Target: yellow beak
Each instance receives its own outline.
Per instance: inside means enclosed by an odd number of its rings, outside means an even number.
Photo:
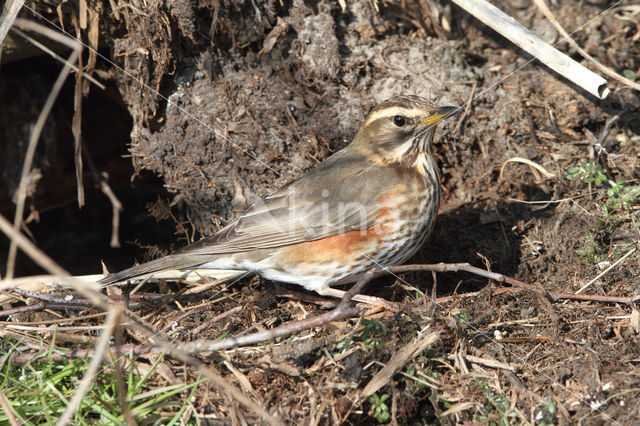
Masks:
[[[425,125],[430,126],[434,125],[438,123],[444,119],[448,118],[462,111],[461,107],[451,106],[445,106],[443,107],[437,107],[435,114],[428,117],[421,121],[419,125]]]

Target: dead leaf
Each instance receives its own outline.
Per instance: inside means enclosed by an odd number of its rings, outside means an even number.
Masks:
[[[279,37],[284,34],[289,27],[289,25],[286,21],[279,17],[278,16],[276,25],[264,39],[262,52],[266,53],[272,50],[276,43]]]

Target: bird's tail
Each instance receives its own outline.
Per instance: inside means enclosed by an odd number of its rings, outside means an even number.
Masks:
[[[103,285],[109,285],[125,281],[131,279],[142,279],[156,273],[171,270],[189,269],[205,262],[192,254],[191,255],[173,254],[156,259],[109,275],[97,282]]]

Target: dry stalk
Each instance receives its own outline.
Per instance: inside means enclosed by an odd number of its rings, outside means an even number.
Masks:
[[[216,387],[258,415],[266,422],[270,424],[282,424],[281,420],[268,413],[263,407],[243,393],[204,363],[181,350],[161,332],[156,330],[140,318],[122,307],[124,313],[129,321],[129,325],[145,336],[150,342],[166,351],[170,356],[195,368],[204,376],[208,378]],[[43,268],[67,281],[74,289],[87,298],[96,306],[109,312],[114,304],[105,296],[95,289],[96,285],[73,279],[64,269],[59,266],[25,237],[13,228],[10,222],[0,215],[0,230],[6,234],[9,238]]]
[[[634,82],[620,75],[611,69],[607,67],[583,50],[564,28],[560,24],[549,8],[544,0],[534,0],[534,2],[539,9],[571,46],[583,57],[593,63],[600,71],[637,91],[640,91],[640,84]]]
[[[536,58],[559,74],[599,99],[605,99],[610,93],[605,79],[591,71],[545,42],[534,33],[521,25],[513,18],[484,0],[454,0],[452,1],[479,20]]]
[[[67,46],[73,50],[55,82],[48,96],[31,133],[25,157],[20,180],[16,195],[16,209],[14,217],[13,225],[16,231],[19,230],[22,223],[29,182],[37,145],[45,123],[49,115],[67,77],[73,68],[69,65],[76,62],[81,52],[82,45],[69,37],[60,34],[41,25],[21,19],[16,19],[15,25],[24,29],[36,31],[50,38]],[[17,252],[17,246],[15,240],[12,240],[10,246],[8,254],[6,277],[10,279],[14,276],[15,261]]]

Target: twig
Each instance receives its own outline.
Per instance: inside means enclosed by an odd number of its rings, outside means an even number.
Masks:
[[[605,147],[605,141],[610,132],[611,128],[620,118],[623,113],[624,112],[621,112],[608,119],[603,130],[599,136],[597,142],[600,146]]]
[[[18,230],[22,223],[27,191],[37,144],[44,127],[44,125],[52,109],[54,103],[61,90],[64,83],[71,70],[70,63],[76,62],[81,52],[82,46],[74,40],[65,36],[61,36],[57,33],[41,25],[20,19],[16,19],[15,24],[23,28],[28,28],[39,32],[50,37],[54,40],[62,43],[73,49],[73,50],[53,86],[51,91],[48,96],[31,133],[25,157],[20,180],[17,192],[16,209],[13,224],[14,228]],[[6,277],[10,279],[14,277],[15,262],[17,251],[17,244],[12,239],[8,254]]]
[[[210,325],[223,319],[237,312],[242,311],[244,307],[242,306],[237,306],[222,313],[208,320],[201,324],[190,332],[190,335],[195,336],[199,334],[203,330],[210,326]]]
[[[9,221],[0,214],[0,230],[6,234],[16,246],[19,246],[22,250],[42,267],[53,274],[62,277],[68,277],[71,275],[68,272],[59,266],[50,258],[30,241],[15,229]],[[11,277],[2,281],[11,281]],[[1,289],[5,286],[1,286],[0,289]]]
[[[583,57],[591,62],[603,73],[636,90],[640,91],[640,84],[634,82],[620,75],[611,69],[605,66],[587,53],[577,44],[560,24],[557,20],[544,1],[545,0],[533,0],[536,5],[545,16],[554,26],[558,31],[575,50]]]
[[[75,305],[63,305],[52,303],[46,303],[43,302],[34,304],[7,309],[0,311],[0,318],[23,313],[30,312],[41,311],[46,309],[59,310],[84,310],[88,308],[87,306]]]
[[[437,264],[404,265],[389,267],[382,270],[370,270],[348,291],[344,295],[337,307],[330,312],[311,318],[299,321],[288,323],[274,329],[243,336],[237,336],[219,341],[201,341],[180,345],[183,355],[209,351],[218,351],[273,340],[281,337],[285,337],[297,332],[320,326],[357,315],[361,312],[360,308],[348,306],[352,297],[361,291],[368,282],[377,277],[391,273],[393,274],[414,271],[449,272],[467,272],[502,283],[507,283],[517,288],[541,295],[555,301],[560,300],[579,300],[612,303],[619,303],[630,304],[640,299],[640,296],[622,297],[591,295],[548,291],[504,275],[475,267],[467,263],[458,263],[454,264],[441,263]],[[135,317],[135,323],[148,327],[139,318]]]
[[[18,423],[11,409],[9,402],[4,394],[0,390],[0,404],[7,418],[8,423],[12,426],[18,426],[22,423]]]
[[[628,297],[624,297],[593,295],[587,295],[571,293],[549,291],[501,274],[474,267],[467,263],[456,263],[452,264],[442,263],[437,264],[417,265],[404,265],[389,267],[376,272],[375,277],[389,273],[398,273],[416,271],[457,272],[462,271],[485,277],[500,283],[507,283],[515,287],[521,288],[527,291],[547,297],[553,301],[562,300],[579,300],[609,303],[618,303],[631,304],[640,299],[640,295]]]
[[[523,108],[526,117],[529,125],[529,129],[531,137],[533,141],[536,145],[541,145],[539,140],[535,132],[535,125],[532,118],[531,114],[527,108]]]
[[[516,368],[506,363],[491,359],[483,358],[471,355],[466,354],[462,356],[469,362],[489,367],[490,368],[500,369],[510,371],[516,371]],[[455,360],[455,354],[451,354],[446,357],[450,360]]]
[[[113,304],[107,315],[105,322],[105,326],[95,350],[95,354],[92,359],[73,397],[69,402],[64,412],[58,420],[56,426],[67,425],[75,412],[80,405],[85,394],[88,390],[98,370],[102,363],[102,360],[106,352],[109,341],[115,327],[118,323],[124,312],[124,307]]]
[[[71,297],[61,297],[44,294],[39,293],[19,288],[16,288],[11,291],[21,295],[25,297],[35,298],[44,302],[46,302],[60,305],[81,306],[90,306],[90,302],[86,299]]]
[[[112,206],[112,230],[110,246],[114,248],[120,247],[119,234],[120,215],[123,210],[123,206],[107,182],[106,178],[99,173],[89,152],[85,149],[83,153],[93,177],[95,181],[99,186],[104,195],[108,198]]]
[[[630,304],[637,300],[640,296],[628,297],[600,296],[548,291],[542,288],[534,286],[507,276],[475,267],[467,263],[448,264],[442,263],[429,265],[404,265],[389,267],[382,270],[370,270],[345,294],[338,307],[328,313],[300,321],[285,324],[277,328],[245,336],[235,337],[219,341],[200,341],[184,345],[183,349],[191,354],[206,351],[217,351],[272,340],[290,335],[296,332],[319,326],[355,315],[360,311],[356,308],[347,307],[352,297],[359,292],[371,280],[377,277],[391,273],[398,273],[414,271],[453,272],[458,272],[462,271],[485,277],[501,283],[507,283],[520,289],[544,296],[552,300],[580,300],[601,302]]]
[[[76,349],[78,348],[65,351],[57,349],[46,358],[54,361],[58,361],[79,358],[88,358],[93,359],[96,355],[96,349]],[[120,346],[120,352],[134,355],[141,355],[151,353],[161,353],[163,349],[148,345],[127,344]],[[10,362],[18,364],[24,364],[31,361],[35,358],[40,357],[42,353],[26,353],[14,352],[10,360]],[[44,344],[42,344],[39,349],[41,350],[45,349]]]
[[[527,165],[533,169],[539,171],[546,179],[556,177],[553,173],[549,172],[542,166],[526,158],[520,157],[512,157],[504,162],[501,167],[498,179],[502,181],[504,170],[507,164],[513,162],[522,163]],[[534,173],[535,177],[539,177],[535,172]]]
[[[599,99],[605,99],[610,93],[605,79],[591,71],[545,42],[534,33],[521,25],[517,21],[494,6],[484,0],[452,0],[459,6],[488,26],[536,58],[559,74]]]
[[[359,315],[361,309],[357,307],[350,307],[349,304],[353,296],[359,293],[369,281],[371,281],[376,275],[375,271],[370,270],[354,285],[346,292],[337,307],[330,312],[313,317],[298,321],[290,322],[276,328],[244,336],[239,336],[233,337],[219,341],[201,341],[185,344],[181,346],[183,350],[189,353],[197,353],[207,351],[218,351],[257,343],[265,341],[270,341],[280,337],[285,337],[297,332],[328,324],[328,323]]]
[[[365,387],[360,395],[360,399],[365,399],[372,395],[382,387],[387,384],[394,374],[408,362],[424,350],[437,341],[440,335],[440,331],[434,331],[419,337],[406,345],[396,352],[387,363],[369,382]]]
[[[20,288],[13,288],[11,291],[26,297],[32,298],[42,301],[39,303],[7,309],[0,311],[0,317],[4,317],[16,314],[27,312],[38,311],[46,309],[59,310],[84,310],[94,306],[89,299],[76,297],[73,298],[52,296]],[[135,295],[129,295],[127,299],[129,306],[135,306],[142,302],[154,303],[165,302],[173,298],[176,295],[168,294],[137,294]],[[122,296],[112,295],[108,298],[119,303],[125,299]]]
[[[270,424],[283,424],[280,420],[269,413],[260,405],[240,392],[237,388],[212,370],[202,362],[180,349],[160,332],[156,330],[139,317],[125,309],[124,313],[130,321],[130,325],[143,334],[154,344],[166,351],[169,355],[180,361],[195,367],[200,373],[206,377],[216,386],[243,405],[257,414],[266,422]],[[35,261],[50,273],[57,275],[66,280],[80,293],[91,300],[94,305],[109,312],[113,302],[92,287],[96,286],[70,277],[68,273],[39,249],[30,241],[16,230],[4,217],[0,214],[0,230],[6,234],[9,238]],[[4,284],[0,282],[0,289]]]
[[[85,204],[85,193],[83,181],[82,141],[82,117],[83,105],[82,100],[83,96],[82,91],[84,74],[83,59],[81,54],[77,59],[78,63],[78,70],[75,76],[74,99],[74,113],[72,119],[72,133],[74,137],[74,159],[76,179],[76,184],[78,207],[81,209]],[[76,31],[78,42],[81,43],[81,31],[75,18],[71,21],[73,21]],[[87,4],[81,1],[80,4]]]
[[[591,285],[619,264],[636,251],[636,248],[632,248],[634,249],[629,250],[626,254],[619,259],[591,280],[578,290],[577,289],[576,294],[580,293]]]
[[[126,422],[128,426],[135,426],[137,425],[131,412],[131,407],[129,403],[128,390],[123,376],[123,372],[126,368],[125,366],[127,362],[126,356],[122,356],[121,348],[123,344],[123,324],[119,322],[116,326],[113,334],[115,342],[115,357],[110,365],[114,365],[114,369],[117,395],[118,402],[123,413]]]
[[[38,48],[52,57],[59,62],[63,64],[67,63],[67,59],[63,58],[45,45],[36,40],[17,28],[13,27],[11,31],[16,34],[23,38]],[[84,74],[83,77],[101,89],[106,91],[106,87],[104,84],[97,80],[89,74]],[[74,72],[79,73],[79,70],[77,66],[71,63],[67,64],[72,68]]]
[[[218,341],[200,341],[181,345],[181,349],[188,353],[195,353],[211,351],[219,351],[232,348],[254,344],[266,341],[270,341],[280,337],[285,337],[298,332],[327,324],[331,322],[341,320],[359,315],[361,308],[353,307],[339,307],[327,313],[303,320],[287,323],[277,328],[256,333],[245,336],[234,337]]]
[[[4,5],[4,12],[0,18],[0,46],[2,46],[5,38],[15,21],[18,14],[24,3],[24,0],[8,0]]]
[[[468,116],[468,113],[470,109],[477,86],[477,81],[474,81],[471,92],[469,96],[468,100],[465,104],[465,108],[463,112],[460,116],[454,128],[453,133],[458,133],[462,124],[463,120]]]

